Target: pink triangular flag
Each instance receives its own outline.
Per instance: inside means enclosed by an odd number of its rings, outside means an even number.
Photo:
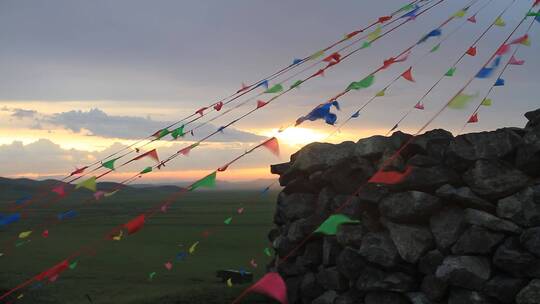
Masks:
[[[202,116],[204,115],[204,111],[208,108],[206,107],[204,107],[202,108],[201,108],[194,113],[201,115],[199,116]]]
[[[402,77],[407,80],[411,82],[415,82],[414,78],[413,80],[412,71],[412,67],[409,67],[406,71],[401,74]]]
[[[504,44],[500,46],[496,53],[496,55],[503,55],[509,52],[510,50],[510,45],[508,44]]]
[[[165,213],[165,211],[166,213],[169,206],[169,203],[165,203],[167,204],[163,204],[160,208],[161,212]]]
[[[65,196],[65,188],[63,184],[61,185],[60,185],[56,187],[54,187],[51,191],[56,193],[57,194],[61,197]]]
[[[49,235],[49,231],[48,230],[44,230],[42,233],[42,237],[45,238],[47,238]]]
[[[257,109],[262,107],[266,105],[268,103],[261,100],[257,100]]]
[[[282,304],[288,304],[287,293],[287,289],[286,285],[284,281],[278,273],[273,272],[266,274],[256,283],[248,289],[250,293],[251,292],[258,293],[269,297],[276,300]]]
[[[424,106],[420,101],[416,103],[414,107],[414,108],[422,110],[424,110]]]
[[[164,266],[166,269],[170,271],[171,270],[173,266],[171,262],[169,262],[169,261],[165,263]]]
[[[217,102],[213,107],[216,111],[220,111],[224,104],[224,103],[220,101],[221,102]]]
[[[239,93],[248,89],[250,87],[244,83],[241,84],[241,89],[240,89],[235,93]]]
[[[472,23],[476,23],[476,14],[473,15],[467,19],[468,21]]]
[[[250,263],[253,268],[257,268],[258,266],[258,265],[255,260],[256,259],[251,259]]]
[[[261,144],[261,145],[268,149],[268,150],[274,154],[274,155],[279,156],[280,153],[279,148],[279,143],[277,139],[278,138],[273,137]]]
[[[521,44],[526,41],[528,40],[528,34],[524,34],[524,35],[517,38],[513,40],[509,43],[510,45],[515,44]]]
[[[242,214],[244,210],[244,208],[240,208],[237,210],[238,214]]]
[[[98,191],[94,193],[94,197],[96,200],[100,200],[103,196],[104,197],[105,192],[103,191]]]
[[[524,60],[517,60],[513,54],[509,61],[509,65],[522,65],[524,64]]]

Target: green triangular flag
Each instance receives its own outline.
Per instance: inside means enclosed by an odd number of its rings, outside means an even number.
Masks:
[[[264,93],[277,93],[283,91],[283,88],[281,84],[277,84],[272,87],[266,90]]]
[[[200,187],[215,187],[216,181],[216,172],[214,172],[209,175],[194,183],[192,185],[190,188],[190,191],[192,191]]]
[[[484,99],[481,104],[481,105],[486,106],[491,106],[492,104],[492,99],[488,98],[484,98]]]
[[[452,76],[453,76],[456,70],[456,68],[454,67],[450,68],[445,74],[445,76],[451,77]]]
[[[265,249],[264,247],[264,252],[267,256],[271,256],[272,255],[271,252],[270,248],[266,247]]]
[[[525,15],[528,17],[532,16],[536,17],[540,16],[540,11],[535,13],[536,12],[530,11]]]
[[[324,55],[324,52],[325,51],[321,50],[315,53],[310,56],[309,57],[310,60],[312,60],[320,57]]]
[[[184,135],[184,125],[182,125],[171,132],[171,136],[175,139],[177,139],[179,137],[183,137]]]
[[[372,46],[370,45],[372,44],[368,41],[364,41],[361,47],[359,48],[362,49]]]
[[[149,166],[145,168],[139,173],[141,174],[145,174],[151,172],[152,172],[152,167]]]
[[[465,16],[466,12],[466,10],[461,10],[457,12],[452,16],[458,18],[463,18],[461,17]]]
[[[108,161],[102,163],[102,166],[109,169],[114,170],[115,170],[114,164],[116,160],[120,159],[118,158],[114,158],[116,159],[112,159]]]
[[[165,136],[169,134],[170,133],[172,133],[167,129],[164,129],[160,130],[161,131],[155,133],[154,136],[158,139],[160,139]]]
[[[232,221],[232,217],[230,217],[224,220],[225,225],[226,224],[229,225]]]
[[[94,192],[96,191],[96,177],[94,176],[82,181],[77,184],[76,185],[75,189],[84,188],[85,188]]]
[[[440,43],[439,43],[433,47],[430,51],[431,53],[432,51],[432,53],[437,51],[440,47]]]
[[[375,76],[372,74],[361,80],[356,82],[352,82],[347,88],[347,90],[358,90],[363,88],[367,88],[373,84],[374,82]]]
[[[156,274],[156,272],[151,272],[149,275],[149,280],[151,281],[154,277]]]
[[[414,5],[412,4],[408,4],[400,8],[397,12],[398,13],[405,11],[406,11],[410,10],[414,8]]]
[[[300,86],[301,83],[302,85],[303,81],[304,80],[297,80],[297,81],[293,83],[290,87],[292,90],[292,88],[296,88]]]
[[[339,226],[343,224],[360,223],[360,221],[351,219],[347,216],[342,214],[335,214],[326,219],[316,230],[315,233],[321,233],[327,235],[335,235],[337,232]]]
[[[76,268],[78,264],[78,261],[76,261],[72,263],[69,265],[70,270],[71,269],[72,270]]]

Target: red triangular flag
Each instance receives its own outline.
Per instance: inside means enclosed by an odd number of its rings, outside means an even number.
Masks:
[[[513,40],[509,43],[510,45],[515,44],[522,44],[523,42],[528,40],[528,34],[524,34],[524,35]]]
[[[216,103],[213,107],[216,111],[220,111],[223,106],[223,102],[219,101],[221,102]]]
[[[225,164],[227,165],[222,166],[217,169],[218,172],[222,172],[226,171],[229,165],[230,164]]]
[[[141,159],[145,157],[149,157],[153,159],[158,163],[159,163],[159,159],[158,154],[156,149],[153,149],[140,155],[136,157],[129,161],[128,162],[128,163],[134,161]]]
[[[477,113],[476,113],[472,115],[467,122],[468,123],[474,123],[478,122],[478,117]]]
[[[401,74],[402,77],[407,80],[411,82],[415,82],[415,81],[412,76],[412,67],[409,67],[406,71]]]
[[[85,167],[75,169],[74,171],[70,173],[70,177],[71,176],[83,173],[86,168],[87,170],[88,166],[83,166]]]
[[[188,156],[191,150],[199,144],[193,144],[180,150],[177,152],[185,156]]]
[[[239,93],[248,89],[250,87],[248,86],[244,83],[241,84],[241,89],[240,89],[235,93]]]
[[[474,45],[474,47],[471,46],[467,51],[466,54],[470,55],[471,56],[475,56],[477,53],[477,49]]]
[[[288,304],[287,291],[287,287],[285,283],[279,274],[271,272],[266,274],[256,283],[247,290],[247,291],[261,294],[269,297],[276,300],[282,304]]]
[[[524,64],[524,60],[517,60],[513,54],[509,61],[509,65],[522,65]]]
[[[260,144],[266,148],[275,155],[278,156],[279,156],[280,153],[279,148],[279,143],[277,139],[278,138],[273,137]]]
[[[143,226],[145,222],[145,216],[146,215],[142,214],[133,219],[127,223],[122,226],[125,228],[126,228],[129,235],[133,234],[140,230]]]
[[[509,52],[510,50],[510,45],[508,44],[504,44],[500,46],[496,53],[496,55],[503,55]]]
[[[45,238],[47,238],[49,235],[49,231],[48,230],[44,230],[42,233],[42,237]]]
[[[203,116],[203,112],[208,108],[206,107],[202,107],[204,108],[201,108],[194,113],[201,115],[199,116]]]
[[[379,171],[374,174],[368,181],[369,183],[390,184],[397,184],[403,181],[404,178],[409,175],[412,171],[412,167],[407,167],[405,171],[406,172],[400,173],[402,172],[388,171],[389,172],[383,171]]]
[[[476,14],[473,15],[467,19],[468,21],[472,23],[476,23]]]
[[[61,184],[63,185],[60,185],[56,187],[54,187],[51,191],[56,193],[57,194],[61,197],[65,196],[65,185]]]
[[[266,105],[268,103],[261,100],[257,100],[257,109],[262,107]]]
[[[339,62],[341,57],[341,55],[337,52],[336,52],[332,54],[323,59],[323,61],[327,62],[331,62],[334,61]]]
[[[420,101],[416,103],[414,107],[414,108],[422,110],[424,110],[424,106]]]
[[[539,3],[540,5],[540,0],[535,0],[534,5],[533,3],[533,7],[538,5]]]
[[[393,16],[383,16],[378,18],[378,22],[382,24],[383,23],[393,18],[391,17]]]
[[[349,39],[362,32],[363,31],[354,31],[350,33],[346,35],[345,34],[346,39]]]
[[[311,78],[319,76],[324,76],[324,69],[321,69],[319,70],[314,74],[310,77],[313,77]]]
[[[58,264],[46,270],[34,277],[34,279],[38,281],[42,281],[44,279],[50,279],[53,277],[57,276],[64,271],[69,268],[69,262],[68,260],[64,260]]]

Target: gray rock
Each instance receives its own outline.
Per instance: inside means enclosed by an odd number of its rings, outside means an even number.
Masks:
[[[295,154],[294,161],[290,170],[298,170],[310,172],[313,172],[336,164],[343,160],[354,156],[355,143],[351,142],[345,142],[336,145],[327,143],[312,143],[307,145]]]
[[[334,197],[336,194],[331,187],[324,187],[319,193],[317,198],[316,209],[316,213],[319,214],[328,216],[333,211],[332,206]]]
[[[409,146],[408,153],[406,154],[416,154],[414,153],[424,154],[435,158],[440,159],[444,157],[448,146],[450,142],[454,139],[453,135],[449,132],[445,130],[441,129],[435,129],[426,132],[418,136],[413,140]]]
[[[431,167],[441,165],[441,163],[440,159],[438,159],[428,156],[420,154],[417,154],[413,156],[407,161],[407,165],[417,167]]]
[[[334,304],[334,302],[337,297],[337,292],[332,290],[326,292],[314,300],[313,300],[312,304]]]
[[[362,239],[366,233],[366,229],[361,225],[340,225],[336,235],[338,243],[344,247],[347,246],[351,246],[357,248],[361,246]]]
[[[432,303],[427,297],[424,293],[420,292],[411,292],[406,294],[407,297],[412,304],[432,304]]]
[[[360,274],[356,282],[356,288],[360,291],[385,291],[406,292],[416,290],[417,285],[413,277],[401,272],[386,272],[374,267],[366,266],[364,270]]]
[[[389,221],[385,221],[383,223],[390,232],[390,236],[398,251],[402,259],[410,263],[415,263],[427,252],[435,247],[435,244],[430,230],[426,227],[414,225],[397,224]]]
[[[462,179],[471,187],[472,191],[481,196],[492,199],[498,199],[509,195],[525,187],[529,181],[529,178],[520,171],[499,160],[477,160],[472,168],[465,172]]]
[[[300,286],[302,279],[302,277],[291,277],[285,279],[285,283],[287,287],[287,292],[288,302],[291,303],[296,303],[299,301],[300,297]]]
[[[470,133],[457,136],[448,146],[448,155],[454,156],[463,161],[475,161],[479,159],[490,159],[501,158],[513,152],[522,141],[522,138],[513,131],[506,129],[497,129],[499,130],[476,133]]]
[[[516,298],[516,303],[519,304],[540,304],[540,279],[534,279],[524,288],[520,291]]]
[[[337,240],[335,236],[326,236],[325,238],[324,236],[323,247],[323,265],[328,266],[336,265],[336,261],[338,256],[342,249]]]
[[[419,261],[418,266],[418,270],[425,275],[434,274],[439,266],[441,265],[444,259],[444,256],[439,250],[435,249],[426,253]]]
[[[291,165],[288,161],[287,163],[283,163],[271,165],[270,168],[272,174],[276,174],[281,175],[285,173],[290,167]]]
[[[448,201],[454,202],[465,208],[469,208],[478,209],[490,212],[495,212],[495,205],[490,202],[479,197],[475,194],[472,191],[469,187],[462,187],[456,188],[451,185],[447,184],[442,186],[436,190],[436,195]]]
[[[319,223],[313,218],[302,218],[292,222],[288,230],[287,237],[291,242],[298,242],[302,240],[309,235],[312,231],[316,229]]]
[[[540,277],[540,261],[535,256],[521,248],[518,238],[508,238],[504,243],[497,248],[493,257],[493,262],[496,267],[518,278],[525,277]]]
[[[388,233],[384,232],[379,232],[375,233],[371,232],[365,235],[358,253],[368,261],[385,267],[392,267],[397,265],[400,261],[400,257],[397,249],[393,242]]]
[[[316,279],[319,284],[326,290],[336,290],[340,291],[348,288],[348,282],[344,276],[337,270],[337,267],[331,267],[329,268],[324,268],[316,275]]]
[[[355,192],[359,186],[365,183],[375,172],[372,163],[362,158],[355,159],[350,159],[340,162],[324,171],[324,175],[325,181],[334,188],[336,192],[343,194],[350,194]]]
[[[409,304],[409,302],[407,298],[402,295],[398,293],[392,292],[368,292],[365,297],[364,302],[366,304]]]
[[[310,272],[304,275],[301,282],[300,288],[301,294],[303,298],[313,299],[319,297],[324,291],[323,287],[317,282],[316,276],[314,273]]]
[[[358,304],[362,303],[362,294],[361,294],[357,291],[353,289],[351,289],[346,292],[338,296],[335,300],[334,304]]]
[[[344,214],[348,216],[353,219],[359,219],[361,211],[361,203],[357,197],[352,195],[344,195],[338,194],[333,198],[332,205],[332,210],[339,210],[339,214]]]
[[[520,241],[523,247],[538,257],[540,257],[540,227],[533,227],[535,228],[530,228],[524,231],[520,237]]]
[[[393,143],[391,139],[387,137],[379,135],[376,135],[371,137],[360,139],[356,144],[355,150],[355,154],[360,157],[373,158],[377,158],[381,156],[386,150],[395,150],[396,148]]]
[[[397,187],[401,188],[399,189],[416,190],[430,192],[445,184],[460,184],[461,180],[456,172],[448,167],[444,166],[438,166],[434,167],[415,167],[403,180]]]
[[[535,110],[527,112],[523,115],[528,119],[528,124],[527,122],[526,128],[531,128],[540,125],[540,108]]]
[[[510,233],[514,233],[519,234],[523,230],[519,226],[509,221],[501,219],[495,216],[483,211],[472,209],[465,209],[465,219],[469,224],[478,226],[486,228],[490,230]]]
[[[337,259],[337,270],[342,274],[348,279],[352,281],[356,280],[360,274],[366,266],[366,264],[362,257],[357,250],[349,247],[346,247],[339,255]]]
[[[433,275],[428,275],[423,278],[421,286],[422,291],[429,300],[433,301],[437,301],[441,300],[446,296],[448,288],[448,283],[445,281]]]
[[[491,272],[491,268],[489,260],[487,258],[474,256],[447,256],[444,260],[442,265],[437,268],[436,277],[445,281],[454,286],[457,286],[480,291],[484,283],[490,278]]]
[[[315,195],[308,193],[292,193],[294,194],[287,195],[284,199],[279,205],[285,218],[290,221],[302,218],[307,217],[313,213],[315,208],[316,200]]]
[[[444,209],[430,218],[430,227],[436,242],[438,248],[444,251],[450,248],[457,240],[466,228],[467,224],[465,220],[465,214],[462,209],[455,207],[450,207]]]
[[[523,279],[509,277],[507,276],[497,275],[489,280],[484,286],[483,293],[487,295],[495,298],[504,303],[515,303],[515,298],[519,291],[526,285],[527,281]]]
[[[460,237],[456,243],[452,248],[452,253],[456,255],[477,254],[487,254],[504,239],[505,235],[501,233],[492,232],[484,228],[473,225],[466,230]]]
[[[525,173],[531,176],[538,177],[540,173],[540,148],[533,144],[522,144],[518,149],[516,154],[515,163],[517,168],[521,170]]]
[[[463,289],[452,289],[449,296],[448,304],[496,304],[496,301],[483,294],[476,291],[472,291]]]
[[[497,204],[497,216],[511,220],[520,225],[529,227],[534,226],[540,226],[540,185],[535,185],[537,186],[528,187],[517,193],[499,200]]]
[[[380,213],[394,222],[403,223],[420,223],[426,221],[430,216],[441,208],[442,204],[439,198],[436,197],[427,193],[416,191],[409,191],[405,192],[401,192],[392,194],[384,198],[379,205],[379,209]]]

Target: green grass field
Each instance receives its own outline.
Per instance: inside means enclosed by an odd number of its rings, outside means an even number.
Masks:
[[[79,258],[77,267],[73,270],[67,270],[55,282],[36,288],[27,288],[21,291],[23,297],[14,303],[90,303],[86,295],[90,296],[93,303],[230,303],[247,285],[235,285],[231,289],[214,276],[217,270],[242,267],[248,271],[254,271],[256,279],[263,273],[270,258],[264,255],[263,249],[270,245],[266,236],[271,227],[276,191],[262,197],[255,191],[220,191],[194,192],[176,200],[167,213],[161,214],[149,219],[141,231],[120,241],[109,241],[92,257],[87,256]],[[0,258],[0,289],[9,289],[59,262],[83,246],[101,238],[114,227],[125,222],[164,199],[166,194],[156,191],[138,191],[137,195],[121,193],[97,203],[82,205],[82,198],[66,200],[47,208],[34,207],[30,217],[0,231],[0,239],[5,255]],[[46,240],[40,236],[41,231],[35,231],[31,237],[31,241],[10,251],[6,250],[6,240],[59,212],[66,211],[72,208],[81,210],[79,216],[49,229],[49,236]],[[175,261],[175,256],[180,252],[186,252],[195,241],[201,241],[196,252],[182,261]],[[245,303],[272,303],[256,296],[247,298]],[[256,270],[250,267],[249,262],[254,257],[259,266]],[[168,261],[173,261],[173,269],[169,271],[163,265]],[[233,222],[226,226],[222,220],[233,215]],[[238,215],[236,210],[241,207],[245,208],[243,215]],[[212,232],[206,239],[201,233],[208,230]],[[157,273],[152,281],[148,280],[151,272]]]

